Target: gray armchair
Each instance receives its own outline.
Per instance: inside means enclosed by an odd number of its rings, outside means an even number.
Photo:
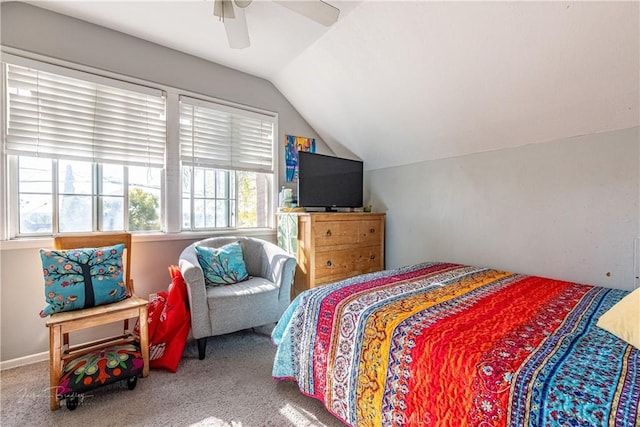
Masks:
[[[260,239],[245,237],[214,237],[197,242],[184,249],[180,256],[179,266],[187,286],[191,315],[192,333],[197,342],[200,361],[205,357],[207,337],[225,334],[277,322],[289,304],[291,291],[296,265],[296,259],[272,243]],[[236,284],[210,287],[205,287],[204,275],[196,255],[195,246],[220,247],[236,241],[240,242],[247,271],[250,279]]]

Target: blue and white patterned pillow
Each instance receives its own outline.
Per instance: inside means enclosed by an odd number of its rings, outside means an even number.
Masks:
[[[213,286],[233,284],[249,279],[243,257],[242,248],[239,242],[234,242],[218,248],[214,248],[199,246],[195,246],[197,258],[203,270],[206,286]]]
[[[53,250],[41,249],[40,254],[42,262],[45,285],[45,299],[48,304],[40,313],[40,317],[45,317],[54,313],[81,309],[120,301],[126,297],[126,287],[123,277],[123,258],[124,244],[120,244],[112,246],[99,248],[86,248],[63,250]]]

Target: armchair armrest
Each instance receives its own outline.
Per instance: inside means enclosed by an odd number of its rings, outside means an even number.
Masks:
[[[187,287],[191,314],[191,319],[192,333],[195,339],[211,336],[212,332],[209,317],[208,303],[203,271],[197,259],[196,253],[193,244],[184,249],[180,257],[179,266]]]
[[[262,270],[261,276],[273,282],[279,286],[279,302],[286,300],[286,304],[290,303],[291,287],[293,282],[296,266],[296,259],[279,247],[268,242],[264,242],[263,247]]]

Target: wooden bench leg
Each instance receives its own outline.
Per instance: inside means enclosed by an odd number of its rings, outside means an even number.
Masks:
[[[146,305],[140,307],[139,312],[139,321],[140,329],[139,327],[140,339],[140,347],[144,363],[142,376],[147,377],[149,373],[149,352],[148,329],[148,309]]]
[[[58,399],[58,387],[62,372],[62,360],[61,356],[62,346],[62,340],[61,325],[54,325],[49,327],[50,337],[50,346],[49,350],[50,356],[50,410],[56,410],[60,408],[60,403]]]

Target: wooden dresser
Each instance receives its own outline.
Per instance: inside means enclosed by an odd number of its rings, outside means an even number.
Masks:
[[[292,297],[305,290],[361,274],[384,270],[384,228],[385,214],[373,213],[278,213],[278,244],[297,258],[297,266]]]

